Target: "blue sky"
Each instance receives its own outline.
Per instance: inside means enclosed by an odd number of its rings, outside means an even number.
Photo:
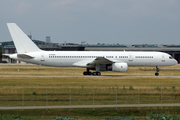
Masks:
[[[44,41],[46,36],[50,36],[52,42],[63,43],[64,41],[72,43],[81,43],[81,41],[85,41],[90,44],[105,43],[134,44],[180,44],[180,0],[0,0],[0,42],[5,41],[10,41],[11,39],[9,32],[7,28],[6,23],[12,22],[17,24],[26,34],[32,33],[33,38]]]

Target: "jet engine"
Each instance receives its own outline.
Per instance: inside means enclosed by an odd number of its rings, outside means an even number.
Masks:
[[[109,71],[122,72],[126,72],[128,68],[128,64],[126,63],[114,63],[110,65],[105,66],[107,67],[105,68]]]

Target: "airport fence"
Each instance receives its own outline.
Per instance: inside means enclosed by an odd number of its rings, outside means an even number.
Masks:
[[[94,105],[109,105],[130,104],[153,104],[174,103],[180,103],[180,91],[175,89],[164,89],[160,88],[154,89],[134,89],[130,87],[128,88],[130,89],[118,89],[114,88],[108,89],[59,89],[29,89],[21,90],[23,89],[9,90],[1,90],[0,93],[0,106],[58,106],[65,105],[69,106],[74,105],[92,105],[92,108],[94,108]]]

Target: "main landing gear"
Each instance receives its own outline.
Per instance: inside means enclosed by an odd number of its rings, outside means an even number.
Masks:
[[[156,71],[155,76],[159,76],[159,72],[158,74],[159,70],[159,68],[160,67],[156,66]]]
[[[87,75],[100,76],[102,74],[99,72],[90,72],[88,68],[87,67],[87,71],[83,72],[83,75]]]

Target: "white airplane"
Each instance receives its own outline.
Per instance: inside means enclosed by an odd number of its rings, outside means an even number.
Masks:
[[[96,75],[100,76],[101,75],[100,71],[108,71],[123,72],[127,71],[129,65],[130,66],[156,66],[156,71],[155,75],[158,76],[159,74],[159,68],[162,66],[169,66],[176,65],[177,61],[170,55],[166,53],[160,52],[137,52],[115,51],[44,51],[38,48],[30,38],[14,23],[7,23],[8,28],[15,45],[17,52],[17,53],[8,56],[11,57],[9,58],[26,62],[40,65],[58,67],[80,67],[88,69],[82,74],[85,75]],[[90,72],[90,70],[95,70],[95,72]]]

